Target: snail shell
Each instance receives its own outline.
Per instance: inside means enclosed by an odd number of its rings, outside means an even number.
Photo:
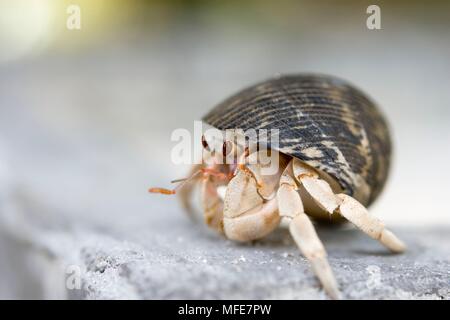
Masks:
[[[391,154],[391,142],[387,123],[377,107],[365,94],[344,80],[332,76],[305,74],[297,74],[278,77],[262,82],[243,90],[232,96],[211,110],[202,120],[219,130],[234,129],[279,129],[279,142],[278,151],[299,159],[310,166],[331,176],[339,183],[343,192],[355,198],[366,206],[373,202],[381,191],[386,181],[389,169]]]

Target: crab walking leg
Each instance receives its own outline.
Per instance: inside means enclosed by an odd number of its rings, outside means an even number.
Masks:
[[[327,259],[327,254],[323,245],[319,238],[311,221],[308,216],[304,213],[303,205],[299,194],[296,190],[297,186],[294,179],[285,172],[280,181],[281,185],[277,192],[277,198],[280,215],[292,219],[289,226],[290,233],[302,253],[310,262],[315,273],[328,295],[333,299],[340,299],[340,294],[339,289],[333,273]]]
[[[405,251],[406,247],[403,242],[399,239],[390,231],[386,229],[383,222],[370,214],[365,207],[353,198],[345,194],[338,194],[336,198],[340,199],[341,203],[338,209],[339,213],[368,235],[373,238],[379,241],[391,251],[399,253]]]
[[[290,232],[295,241],[302,253],[310,262],[315,273],[328,295],[333,299],[340,299],[340,292],[332,270],[327,259],[327,254],[309,218],[306,214],[303,213],[296,216],[292,221],[289,227]]]
[[[334,212],[339,205],[339,201],[336,197],[330,186],[326,181],[319,179],[319,175],[314,170],[307,166],[297,159],[293,159],[293,170],[294,176],[303,186],[306,190],[312,197],[319,206],[326,211],[331,214]]]
[[[373,238],[379,241],[390,250],[394,252],[404,252],[405,246],[392,232],[385,228],[384,223],[369,214],[366,208],[355,199],[345,194],[339,194],[335,195],[330,186],[326,181],[319,178],[318,174],[308,167],[303,164],[299,161],[294,160],[293,166],[294,174],[297,179],[312,197],[316,203],[332,215],[336,211],[368,235]]]

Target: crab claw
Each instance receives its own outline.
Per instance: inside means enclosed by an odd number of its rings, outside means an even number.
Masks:
[[[248,241],[262,238],[274,230],[279,225],[280,219],[277,209],[277,202],[275,198],[265,202],[258,192],[256,180],[251,173],[245,170],[239,170],[235,176],[228,185],[224,202],[224,214],[223,223],[225,235],[230,239],[238,241]]]

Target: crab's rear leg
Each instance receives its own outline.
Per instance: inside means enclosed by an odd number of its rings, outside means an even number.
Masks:
[[[325,249],[315,230],[314,226],[309,218],[304,212],[303,204],[297,189],[297,185],[292,175],[292,168],[291,163],[286,169],[280,180],[280,186],[277,192],[277,198],[280,216],[291,219],[289,227],[290,232],[303,255],[309,260],[315,273],[319,279],[325,290],[332,299],[340,299],[340,294],[337,283],[327,259],[327,254]]]
[[[300,161],[294,158],[293,168],[295,177],[303,185],[306,190],[312,197],[316,203],[330,214],[337,212],[351,222],[357,227],[371,237],[379,241],[390,250],[394,252],[403,252],[406,246],[392,232],[385,228],[384,223],[375,217],[371,216],[368,212],[366,208],[355,199],[345,194],[334,194],[329,184],[324,180],[320,179],[318,174],[314,170],[300,162]]]
[[[345,194],[338,194],[337,197],[341,202],[338,211],[339,213],[368,235],[373,238],[379,241],[393,252],[400,253],[406,251],[406,246],[398,237],[385,227],[383,222],[370,214],[365,207],[353,198]]]

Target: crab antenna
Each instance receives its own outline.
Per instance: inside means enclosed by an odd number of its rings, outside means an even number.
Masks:
[[[147,191],[150,193],[158,193],[162,194],[171,195],[176,193],[176,190],[174,189],[172,190],[164,188],[151,188]]]
[[[191,177],[173,180],[172,179],[171,183],[181,183],[174,188],[175,189],[157,188],[151,188],[147,191],[153,193],[158,193],[167,195],[171,195],[176,194],[176,191],[182,187],[189,181],[203,171],[199,170],[195,172],[190,176]]]

